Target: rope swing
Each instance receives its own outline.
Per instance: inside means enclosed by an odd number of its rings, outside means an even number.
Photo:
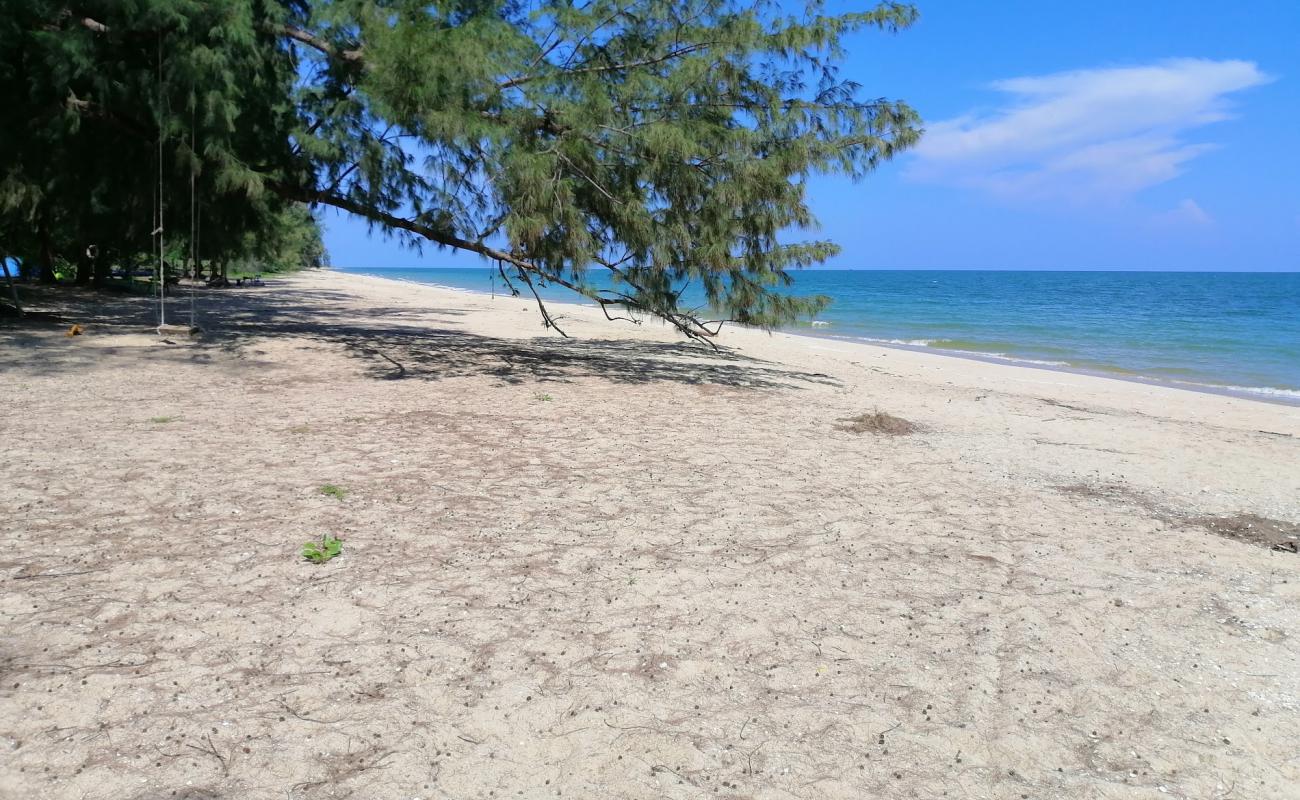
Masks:
[[[165,225],[164,152],[166,97],[164,90],[162,44],[162,33],[159,33],[157,44],[157,86],[158,124],[156,218],[154,234],[157,238],[158,258],[156,283],[158,296],[158,319],[157,334],[162,335],[193,335],[201,332],[196,324],[194,286],[189,286],[190,316],[188,325],[168,325],[166,315],[166,272],[164,231]],[[191,197],[191,228],[190,251],[192,269],[197,255],[196,233],[197,225],[195,177],[197,155],[194,151],[196,141],[195,124],[196,115],[192,108],[190,181]]]

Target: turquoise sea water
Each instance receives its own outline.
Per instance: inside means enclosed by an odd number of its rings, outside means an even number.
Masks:
[[[861,340],[1209,388],[1231,389],[1300,404],[1300,273],[1087,272],[819,270],[797,273],[794,293],[830,295],[835,303],[815,320],[790,329],[794,332]],[[504,290],[490,269],[352,269],[347,271],[481,292]],[[584,302],[561,287],[547,287],[542,296],[555,301]],[[604,274],[593,270],[589,280],[596,286],[605,285]]]

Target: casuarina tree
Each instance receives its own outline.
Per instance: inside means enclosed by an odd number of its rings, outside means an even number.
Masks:
[[[498,0],[285,0],[144,0],[71,4],[41,1],[27,14],[26,37],[66,36],[106,52],[153,43],[172,93],[190,93],[165,105],[87,87],[73,99],[61,92],[64,72],[46,67],[42,75],[71,113],[125,130],[161,130],[180,154],[188,114],[207,146],[192,156],[220,196],[266,203],[268,197],[339,208],[413,244],[473,252],[490,261],[521,292],[549,283],[568,287],[619,316],[629,311],[664,318],[688,336],[707,339],[717,332],[710,318],[770,327],[819,310],[825,298],[792,295],[790,270],[820,263],[836,252],[834,243],[801,239],[816,223],[805,196],[808,178],[830,172],[859,178],[918,139],[919,119],[906,104],[869,95],[840,69],[848,38],[864,30],[898,31],[917,19],[913,7],[888,2],[856,13],[829,13],[817,1],[803,6],[732,0],[620,0],[505,2]],[[708,309],[687,308],[681,298],[686,286],[702,287]],[[94,65],[114,87],[119,62],[104,59]],[[591,270],[607,270],[611,279],[597,289]]]

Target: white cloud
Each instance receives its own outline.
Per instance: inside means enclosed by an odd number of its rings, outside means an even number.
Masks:
[[[1138,67],[1093,69],[998,81],[991,87],[1010,96],[1008,105],[989,114],[973,114],[932,124],[917,149],[908,173],[916,179],[979,188],[1014,199],[1064,198],[1078,201],[1122,198],[1180,175],[1186,163],[1215,146],[1183,141],[1188,130],[1228,118],[1226,95],[1270,81],[1252,62],[1179,59]]]
[[[1168,211],[1155,215],[1152,220],[1159,226],[1175,227],[1198,227],[1203,228],[1212,226],[1214,222],[1213,218],[1197,203],[1192,199],[1186,198],[1176,207]]]

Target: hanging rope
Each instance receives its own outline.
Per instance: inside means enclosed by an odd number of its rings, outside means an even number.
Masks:
[[[151,208],[151,219],[155,224],[155,228],[151,235],[151,258],[155,253],[153,248],[156,248],[157,223],[159,218],[158,209],[158,186],[152,187]],[[152,286],[150,291],[156,298],[157,292],[156,286]],[[128,282],[133,285],[135,283],[132,276]],[[132,267],[132,274],[135,270],[135,264]]]
[[[196,139],[196,105],[192,86],[191,95],[191,154],[190,177],[191,202],[190,273],[190,285],[189,289],[190,303],[190,329],[196,328],[195,292],[194,284],[196,279],[198,266],[197,255],[197,232],[196,183],[197,160]]]
[[[162,63],[162,35],[160,31],[157,42],[157,81],[158,103],[158,182],[157,203],[158,217],[155,232],[158,238],[158,275],[159,323],[160,327],[166,324],[165,313],[165,289],[166,279],[164,255],[164,238],[163,225],[164,217],[163,170],[164,106]]]

